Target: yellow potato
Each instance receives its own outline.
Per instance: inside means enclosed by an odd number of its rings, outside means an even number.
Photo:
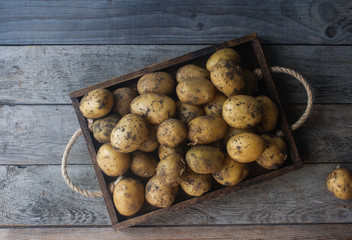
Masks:
[[[253,95],[257,90],[257,80],[258,80],[256,75],[251,71],[247,69],[244,69],[243,71],[243,75],[245,82],[245,87],[243,93],[245,95]]]
[[[112,129],[114,128],[119,121],[120,119],[116,114],[112,114],[100,119],[97,119],[93,124],[93,135],[96,140],[101,143],[106,143],[110,142],[110,137]]]
[[[142,208],[144,201],[144,188],[143,184],[139,181],[131,178],[126,178],[117,183],[114,189],[113,194],[113,198],[114,204],[118,212],[122,215],[127,216],[131,216],[135,214]]]
[[[228,98],[222,94],[223,93],[217,92],[217,93],[213,99],[204,106],[204,111],[206,115],[216,115],[220,117],[222,117],[222,106],[225,101]]]
[[[266,133],[270,132],[274,130],[276,126],[278,118],[278,110],[277,105],[268,97],[263,95],[261,96],[256,97],[257,101],[261,104],[263,109],[262,118],[260,122],[257,126],[257,130],[261,133]]]
[[[206,64],[206,69],[210,72],[214,66],[215,65],[221,60],[227,60],[236,64],[240,64],[240,55],[234,50],[230,48],[225,48],[215,52],[215,53],[211,55]]]
[[[144,118],[136,114],[131,113],[124,116],[114,128],[111,133],[110,140],[112,146],[119,152],[125,153],[129,153],[137,150],[148,137],[149,132],[148,129],[149,127]]]
[[[256,160],[261,156],[265,149],[266,145],[266,143],[264,139],[258,135],[252,133],[244,132],[246,133],[241,133],[236,135],[231,138],[230,139],[227,144],[227,151],[230,157],[236,161],[238,162],[245,163],[252,162]]]
[[[245,86],[245,81],[243,75],[242,68],[239,66],[231,62],[223,60],[220,60],[212,69],[210,73],[210,77],[211,81],[218,90],[228,97],[240,94],[244,90]]]
[[[182,102],[195,105],[201,105],[207,103],[212,100],[215,96],[215,89],[213,85],[208,79],[202,78],[199,78],[195,79],[191,79],[177,84],[176,91],[177,95],[181,102]]]
[[[246,129],[239,129],[231,127],[229,127],[225,135],[222,140],[225,145],[226,145],[230,138],[236,135],[241,133],[248,132],[255,133],[254,129],[250,128]]]
[[[233,96],[229,98],[224,102],[222,112],[223,118],[226,122],[226,123],[232,127],[242,129],[250,128],[255,126],[261,121],[262,117],[262,107],[260,103],[253,97],[245,95],[236,95],[238,96]]]
[[[113,94],[109,91],[105,89],[95,89],[90,92],[85,96],[81,99],[79,108],[82,113],[84,117],[92,119],[100,118],[103,117],[108,114],[111,110],[113,106],[114,102]]]
[[[190,122],[188,126],[189,127],[188,136],[188,140],[194,144],[206,144],[214,142],[223,138],[226,133],[227,129],[227,125],[224,120],[220,117],[212,115],[207,115],[205,116],[197,117]]]
[[[176,80],[178,83],[182,82],[186,80],[197,78],[204,78],[209,79],[209,72],[205,69],[200,67],[193,64],[189,64],[182,67],[177,71],[176,76]]]
[[[279,137],[271,137],[267,135],[263,135],[261,136],[266,142],[266,148],[264,152],[262,154],[256,161],[258,164],[267,169],[276,169],[280,167],[284,162],[287,157],[287,148],[285,143],[283,139]]]
[[[170,154],[161,160],[158,164],[156,170],[156,176],[158,176],[162,184],[169,187],[174,187],[178,186],[181,180],[184,175],[186,170],[184,161],[181,155],[177,154]]]
[[[184,192],[191,196],[200,196],[207,192],[211,189],[212,185],[212,181],[211,176],[210,174],[200,174],[196,173],[191,170],[189,170],[186,175],[182,180],[180,184],[181,188],[185,191]]]
[[[130,168],[133,173],[140,177],[150,177],[154,176],[156,172],[157,162],[153,155],[147,153],[136,151],[132,153],[132,158]]]
[[[160,124],[157,130],[157,138],[160,144],[172,148],[174,148],[184,141],[187,137],[187,130],[184,124],[182,124],[179,120],[175,119],[169,119],[167,120],[166,120]]]
[[[178,192],[178,187],[168,187],[163,185],[158,177],[155,176],[150,179],[146,185],[145,191],[145,195],[146,201],[150,204],[155,207],[163,208],[168,207],[175,201],[176,196]]]
[[[159,142],[158,142],[156,134],[157,130],[157,125],[152,125],[154,126],[150,126],[149,130],[149,134],[147,139],[142,143],[138,150],[145,152],[152,152],[156,150],[159,146]]]
[[[164,159],[168,155],[176,153],[182,156],[184,156],[185,150],[180,146],[178,146],[174,148],[170,148],[166,146],[162,145],[160,145],[158,151],[158,155],[160,160]]]
[[[138,94],[134,89],[125,87],[124,88],[120,88],[116,90],[113,92],[114,98],[114,102],[113,111],[123,117],[129,113],[130,113],[130,104],[132,100],[138,96]]]
[[[175,82],[173,78],[169,73],[163,72],[153,72],[155,73],[150,73],[146,74],[140,78],[137,84],[137,89],[139,93],[139,94],[154,93],[159,93],[165,95],[171,95],[175,88]]]
[[[222,166],[224,160],[224,156],[222,152],[216,148],[215,147],[207,146],[203,145],[205,146],[195,146],[188,150],[186,154],[186,161],[190,169],[197,173],[202,174],[207,174],[215,172],[220,170]]]
[[[131,102],[131,112],[145,117],[147,121],[151,124],[159,124],[164,121],[174,116],[176,111],[176,105],[175,101],[171,98],[165,95],[154,93],[148,93],[139,96]]]
[[[247,177],[247,176],[249,172],[249,165],[248,165],[244,163],[240,163],[235,161],[228,156],[226,156],[225,159],[224,163],[222,166],[222,168],[218,171],[212,174],[215,180],[221,184],[225,186],[231,186],[235,185],[240,182]]]
[[[130,164],[130,158],[129,154],[117,152],[109,143],[106,143],[101,146],[98,151],[96,157],[97,163],[101,170],[108,176],[112,177],[116,177],[126,173],[129,168]]]
[[[343,168],[338,167],[329,174],[327,178],[327,184],[328,190],[334,194],[337,198],[345,200],[351,200],[352,198],[352,174],[350,170]]]
[[[179,100],[177,103],[177,113],[178,117],[182,123],[187,124],[193,119],[199,116],[205,115],[203,109],[199,106],[194,105],[180,102]]]

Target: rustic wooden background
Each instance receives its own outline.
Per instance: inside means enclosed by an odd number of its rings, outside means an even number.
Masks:
[[[253,1],[157,1],[141,0],[117,1],[112,0],[92,1],[84,0],[68,1],[20,0],[6,1],[0,0],[0,226],[0,239],[98,239],[154,239],[233,238],[288,239],[293,238],[348,239],[352,238],[352,203],[334,198],[328,191],[325,185],[326,176],[339,163],[352,170],[352,4],[351,0]],[[262,43],[269,65],[278,65],[295,69],[307,78],[313,89],[315,105],[311,116],[304,126],[294,134],[304,165],[303,169],[220,198],[182,210],[121,232],[114,232],[110,226],[108,214],[102,199],[81,196],[68,188],[63,181],[60,172],[60,162],[65,145],[78,125],[68,94],[83,87],[216,43],[232,39],[256,31]],[[78,185],[91,190],[98,188],[85,144],[81,139],[73,148],[69,161],[69,174]],[[274,75],[289,121],[293,123],[304,110],[306,99],[304,90],[296,81],[281,75]]]

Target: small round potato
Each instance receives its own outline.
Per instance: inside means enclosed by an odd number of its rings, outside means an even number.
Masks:
[[[208,79],[204,78],[199,78],[195,79],[192,79],[179,83],[176,88],[176,92],[178,97],[182,102],[195,105],[200,105],[205,104],[212,100],[215,96],[215,89],[213,85]]]
[[[199,78],[203,78],[210,79],[209,72],[205,69],[193,64],[189,64],[182,67],[177,71],[176,76],[176,81],[179,83],[190,79]]]
[[[112,177],[116,177],[126,173],[130,165],[130,158],[129,154],[117,152],[112,146],[111,144],[107,143],[101,146],[98,151],[96,157],[97,163],[101,170],[108,176]]]
[[[157,130],[157,125],[152,125],[154,126],[150,126],[149,130],[149,134],[148,137],[142,144],[139,148],[140,151],[147,152],[152,152],[156,150],[159,146],[159,143],[156,136]]]
[[[221,60],[211,69],[210,75],[211,81],[217,89],[228,97],[240,94],[244,89],[245,85],[245,81],[243,75],[242,68],[235,64],[231,62],[225,60]]]
[[[146,185],[145,191],[145,195],[146,201],[150,204],[155,207],[163,208],[168,207],[175,201],[176,196],[178,192],[178,187],[168,187],[163,185],[160,180],[157,176],[155,176],[150,179]]]
[[[97,119],[93,124],[93,135],[96,140],[101,143],[109,143],[110,141],[110,137],[112,129],[114,128],[119,121],[120,119],[116,114],[112,114],[100,119]]]
[[[125,153],[129,153],[137,150],[148,137],[149,131],[148,129],[149,127],[144,118],[139,115],[131,113],[124,116],[114,128],[111,133],[110,140],[112,146],[119,152]]]
[[[159,124],[164,121],[174,116],[176,111],[176,105],[175,101],[171,98],[165,95],[154,93],[148,93],[139,96],[131,102],[131,112],[145,117],[147,121],[151,124]]]
[[[184,124],[183,124],[177,119],[167,119],[158,126],[157,133],[157,138],[160,144],[172,148],[174,148],[184,141],[187,137],[187,130]]]
[[[180,184],[181,188],[185,191],[184,192],[191,196],[200,196],[207,192],[211,189],[212,185],[212,181],[211,176],[210,174],[200,174],[196,173],[191,170],[189,170],[186,175],[182,180]]]
[[[257,126],[257,128],[258,132],[262,133],[266,133],[270,132],[274,130],[276,126],[278,118],[278,110],[277,105],[268,97],[263,95],[261,96],[256,97],[257,101],[261,104],[263,109],[262,118],[260,122]]]
[[[127,216],[131,216],[137,213],[142,207],[144,203],[144,188],[143,184],[139,181],[131,178],[126,178],[117,183],[114,189],[113,194],[113,198],[114,204],[118,212],[122,215]]]
[[[224,155],[221,151],[214,147],[208,146],[195,146],[188,150],[186,154],[186,161],[190,169],[197,173],[202,174],[207,174],[215,172],[220,170],[222,166],[224,159]]]
[[[227,151],[230,157],[236,161],[238,162],[245,163],[252,162],[258,159],[264,151],[265,149],[266,143],[264,139],[258,135],[251,133],[246,132],[244,133],[238,134],[234,136],[228,141],[227,146]]]
[[[245,129],[239,129],[231,127],[229,127],[225,135],[222,140],[225,145],[226,145],[230,138],[236,135],[241,133],[248,132],[255,133],[255,130],[251,128]]]
[[[225,121],[220,117],[213,115],[207,115],[199,117],[198,117],[192,120],[188,125],[189,129],[188,134],[188,140],[192,142],[192,144],[206,144],[214,142],[223,138],[226,133],[227,129],[227,125]]]
[[[103,117],[107,115],[111,110],[113,106],[114,102],[113,94],[109,91],[105,89],[95,89],[90,92],[85,96],[81,99],[79,108],[85,118],[95,119]]]
[[[262,117],[262,107],[260,103],[253,97],[245,95],[236,95],[238,96],[233,96],[229,98],[224,102],[222,112],[223,118],[226,122],[226,123],[232,127],[242,129],[250,128],[255,126],[261,121]]]
[[[261,137],[267,142],[265,151],[262,154],[256,161],[258,164],[267,169],[276,169],[280,167],[284,162],[287,157],[287,148],[285,143],[283,139],[279,137],[271,137],[267,135],[262,135]]]
[[[156,171],[156,176],[158,176],[162,184],[169,187],[174,187],[178,186],[184,175],[186,170],[184,161],[181,155],[177,154],[170,154],[160,161],[157,166]]]
[[[130,113],[130,104],[134,98],[135,98],[139,95],[138,94],[134,89],[125,87],[124,88],[120,88],[116,90],[113,92],[114,98],[114,104],[113,111],[123,117],[124,116]]]
[[[197,117],[205,115],[203,109],[199,106],[194,105],[180,102],[179,100],[177,103],[177,113],[178,117],[182,123],[187,124],[193,119]]]
[[[171,95],[175,88],[176,83],[175,82],[173,78],[169,73],[163,72],[153,72],[155,73],[150,73],[146,74],[140,78],[137,84],[137,89],[139,93],[139,94],[154,93],[158,93],[166,95]]]
[[[218,92],[217,93],[213,99],[204,106],[204,111],[206,115],[215,115],[221,117],[222,117],[222,106],[225,101],[227,98],[222,93]]]
[[[329,174],[327,178],[327,184],[328,190],[334,194],[337,198],[345,200],[351,200],[352,198],[352,174],[350,170],[343,168],[338,167]]]
[[[132,153],[132,158],[130,168],[132,172],[138,176],[143,177],[151,177],[155,175],[156,171],[157,164],[158,164],[155,158],[150,154],[142,152],[136,151]]]
[[[256,75],[251,71],[247,69],[244,69],[243,72],[243,74],[245,82],[245,87],[243,93],[245,95],[253,95],[257,90],[257,80],[258,82]]]
[[[249,165],[244,163],[240,163],[235,161],[228,156],[226,156],[225,159],[224,164],[223,164],[221,169],[218,171],[212,174],[215,180],[221,184],[225,186],[231,186],[235,185],[240,182],[247,177],[247,176],[249,172]]]
[[[221,60],[227,60],[236,64],[240,64],[240,55],[234,50],[230,48],[225,48],[215,52],[215,53],[211,55],[206,64],[206,69],[210,72],[217,63]]]
[[[178,154],[182,156],[184,156],[185,151],[182,147],[178,146],[174,148],[170,148],[164,145],[160,145],[158,151],[158,155],[160,160],[162,160],[167,156],[174,153]]]

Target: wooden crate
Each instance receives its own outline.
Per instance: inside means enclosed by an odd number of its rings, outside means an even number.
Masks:
[[[229,193],[273,178],[294,170],[301,168],[302,164],[289,126],[286,119],[275,85],[272,79],[259,41],[256,34],[251,34],[246,36],[198,50],[173,59],[158,63],[142,69],[117,77],[102,82],[71,93],[70,95],[92,162],[113,226],[115,230],[120,229],[141,223],[148,219],[190,206],[197,203],[228,194]],[[278,127],[283,133],[289,149],[289,154],[283,166],[276,170],[269,171],[264,169],[253,163],[250,175],[242,182],[234,186],[225,187],[215,183],[211,191],[199,197],[187,197],[186,194],[179,194],[174,204],[167,208],[161,209],[154,208],[147,203],[145,203],[141,211],[134,216],[130,217],[126,217],[119,214],[115,208],[107,186],[111,179],[102,172],[96,162],[96,153],[101,145],[93,137],[88,128],[87,121],[81,113],[79,109],[79,103],[81,98],[90,91],[99,88],[105,88],[111,91],[121,87],[131,86],[135,86],[139,78],[144,74],[157,71],[164,71],[168,72],[174,76],[176,72],[181,66],[192,63],[204,67],[207,60],[211,54],[220,49],[229,47],[235,49],[241,56],[242,65],[246,68],[251,69],[258,67],[262,70],[263,77],[262,86],[266,94],[277,103],[280,112],[278,124]]]

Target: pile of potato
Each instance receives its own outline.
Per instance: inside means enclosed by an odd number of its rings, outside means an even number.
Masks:
[[[246,178],[250,169],[250,163],[255,161],[265,169],[277,169],[287,157],[287,148],[283,139],[270,134],[276,127],[278,116],[278,107],[268,96],[254,96],[257,86],[257,79],[251,71],[242,68],[239,54],[233,49],[227,48],[215,52],[206,62],[206,69],[192,64],[185,65],[178,70],[175,77],[165,72],[154,72],[142,76],[137,83],[137,90],[130,88],[120,88],[112,93],[105,89],[96,89],[84,96],[80,103],[80,109],[85,118],[96,119],[93,125],[93,136],[102,145],[97,153],[97,162],[102,171],[108,176],[113,177],[121,176],[130,170],[135,177],[123,178],[113,189],[113,198],[116,208],[121,215],[132,216],[141,209],[145,200],[154,207],[168,207],[174,202],[180,186],[189,196],[200,196],[210,190],[214,180],[225,186],[232,186]],[[141,182],[146,182],[145,186]]]

